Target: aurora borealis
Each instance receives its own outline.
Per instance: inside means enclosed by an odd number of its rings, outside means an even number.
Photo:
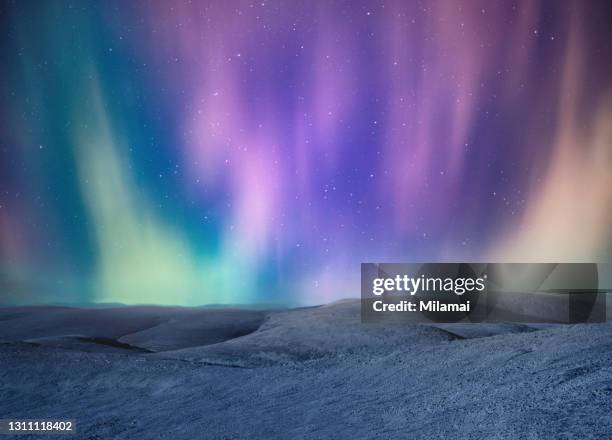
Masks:
[[[0,303],[81,302],[157,303],[161,304],[260,303],[314,304],[358,295],[360,262],[427,261],[610,261],[612,254],[612,12],[608,2],[466,1],[260,1],[188,1],[0,1],[1,39],[0,218]]]

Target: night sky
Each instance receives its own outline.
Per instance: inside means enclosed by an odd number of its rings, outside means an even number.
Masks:
[[[612,13],[609,2],[533,1],[260,1],[0,1],[0,303],[99,302],[179,304],[238,303],[314,304],[359,295],[360,262],[444,261],[612,261]]]

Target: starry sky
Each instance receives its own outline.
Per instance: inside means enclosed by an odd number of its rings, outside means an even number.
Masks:
[[[359,295],[360,262],[418,261],[612,261],[612,7],[605,1],[231,1],[1,1],[0,6],[0,303],[80,303],[103,302],[176,304],[317,304]]]

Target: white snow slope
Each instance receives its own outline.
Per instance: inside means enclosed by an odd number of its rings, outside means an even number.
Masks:
[[[321,307],[276,311],[228,309],[147,307],[78,308],[58,307],[0,307],[0,418],[75,419],[79,439],[443,439],[612,439],[612,324],[538,326],[511,324],[431,325],[373,325],[360,323],[358,301],[345,301]]]

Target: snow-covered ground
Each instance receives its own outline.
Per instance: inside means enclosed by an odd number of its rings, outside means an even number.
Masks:
[[[0,418],[76,419],[78,439],[352,439],[491,439],[612,438],[612,324],[538,326],[512,324],[378,325],[360,323],[358,301],[345,301],[321,307],[270,311],[142,306],[102,308],[22,307],[0,308]]]

